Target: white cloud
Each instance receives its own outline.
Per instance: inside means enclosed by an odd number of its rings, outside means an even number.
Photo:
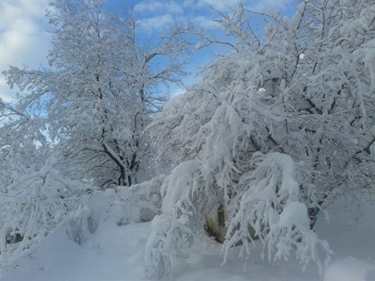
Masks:
[[[46,62],[46,57],[49,46],[49,34],[45,31],[47,22],[44,18],[45,10],[47,9],[49,0],[0,0],[0,72],[7,69],[9,65],[18,65],[16,66],[28,65],[32,67],[37,67]],[[0,77],[0,97],[10,102],[13,94],[6,84],[4,77]]]
[[[147,32],[162,31],[163,29],[173,25],[174,22],[183,18],[184,11],[177,1],[173,1],[171,0],[167,1],[163,0],[145,0],[135,5],[134,10],[137,15],[139,20],[138,22],[140,26],[143,30]]]
[[[215,29],[223,27],[218,22],[207,17],[202,16],[198,16],[194,18],[193,21],[195,23],[200,27],[204,29]]]
[[[214,9],[221,10],[229,8],[234,6],[238,4],[239,1],[237,0],[199,0],[198,3],[199,6],[203,6],[207,5],[213,7]]]
[[[184,0],[183,5],[185,7],[189,7],[195,9],[199,9],[203,7],[211,7],[215,9],[220,11],[225,10],[229,8],[235,7],[239,2],[239,0]]]
[[[296,3],[295,2],[297,1],[293,0],[261,0],[263,1],[259,1],[255,4],[252,4],[252,9],[258,11],[267,11],[274,10],[283,11],[288,9],[289,8],[294,8]]]
[[[183,14],[183,10],[181,6],[179,5],[174,1],[164,1],[146,0],[148,1],[143,1],[136,5],[135,4],[134,11],[137,13],[144,13],[155,14],[159,13],[168,14]]]
[[[184,0],[183,5],[185,7],[189,7],[195,4],[195,0]]]
[[[141,28],[146,31],[149,32],[155,31],[159,31],[166,28],[174,23],[174,19],[171,15],[167,14],[163,15],[148,18],[140,20],[139,23]]]
[[[295,0],[243,0],[245,6],[253,10],[259,11],[280,10],[284,10],[293,5],[292,5]],[[211,7],[219,11],[223,11],[237,7],[239,0],[184,0],[183,5],[185,7],[196,8],[196,9],[204,7]]]
[[[145,1],[140,3],[136,5],[135,4],[134,11],[137,13],[150,12],[154,12],[160,10],[162,7],[163,6],[162,3],[158,2],[153,2]]]

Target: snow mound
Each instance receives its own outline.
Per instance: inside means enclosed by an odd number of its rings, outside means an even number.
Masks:
[[[333,262],[327,269],[324,275],[324,281],[375,281],[375,265],[366,262],[352,257],[348,257],[340,259]]]

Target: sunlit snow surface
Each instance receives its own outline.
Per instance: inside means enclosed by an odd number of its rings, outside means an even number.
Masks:
[[[218,245],[209,239],[202,244],[198,244],[192,249],[191,258],[178,263],[173,273],[173,280],[180,281],[320,281],[375,281],[375,206],[367,205],[362,213],[358,213],[359,222],[353,222],[353,209],[343,211],[345,202],[333,206],[330,210],[330,223],[319,223],[317,231],[320,237],[329,241],[334,254],[330,265],[323,276],[319,276],[315,268],[311,267],[304,273],[296,262],[272,262],[264,261],[259,258],[261,250],[259,246],[253,249],[254,256],[246,262],[238,258],[235,249],[228,259],[228,264],[222,266]],[[143,253],[147,239],[150,233],[150,223],[128,225],[119,227],[108,221],[103,224],[95,234],[90,237],[84,245],[79,246],[68,239],[63,228],[45,240],[33,255],[22,260],[18,267],[3,274],[0,281],[134,281],[145,280],[144,271]],[[163,281],[170,280],[170,276],[166,276]]]
[[[331,264],[327,269],[324,275],[324,281],[360,281],[375,280],[375,266],[367,262],[351,257],[345,257],[347,258],[338,259]]]

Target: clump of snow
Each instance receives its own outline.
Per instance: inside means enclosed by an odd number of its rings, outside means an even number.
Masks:
[[[295,258],[301,263],[304,269],[313,262],[318,268],[319,272],[323,272],[323,265],[329,261],[331,252],[329,245],[325,240],[319,239],[316,233],[310,229],[310,223],[306,204],[299,201],[299,184],[297,180],[299,169],[291,156],[276,152],[266,154],[254,153],[253,157],[254,169],[249,173],[245,173],[240,179],[239,186],[245,186],[242,192],[239,188],[229,207],[231,211],[228,221],[228,229],[226,239],[223,245],[224,262],[229,251],[240,241],[242,246],[241,255],[252,256],[250,248],[252,240],[249,230],[249,224],[254,230],[256,235],[264,245],[263,259],[266,255],[270,261],[279,259],[290,260],[291,254],[295,252]]]
[[[335,261],[329,266],[325,272],[323,281],[375,281],[375,265],[369,263],[349,256],[349,257],[339,259]]]
[[[169,274],[177,258],[187,258],[187,250],[191,245],[193,241],[193,235],[190,222],[195,220],[191,217],[195,214],[197,197],[200,193],[196,192],[199,187],[199,168],[200,162],[192,160],[179,164],[165,180],[161,188],[161,192],[163,196],[162,213],[154,218],[152,225],[152,232],[146,246],[145,256],[146,266],[146,273],[148,277],[157,279],[164,275]]]
[[[293,225],[299,225],[304,227],[308,229],[309,227],[309,222],[307,214],[307,208],[305,204],[298,202],[292,202],[291,204],[287,206],[281,214],[280,216],[279,225],[287,227],[293,227]]]

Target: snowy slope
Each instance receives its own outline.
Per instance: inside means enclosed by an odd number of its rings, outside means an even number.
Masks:
[[[374,198],[369,194],[367,200],[361,200],[363,204],[358,204],[357,199],[349,196],[329,209],[330,223],[321,222],[317,227],[317,231],[320,237],[329,241],[330,246],[334,253],[330,266],[326,271],[324,277],[324,281],[375,281],[375,205]]]
[[[375,272],[372,268],[375,263],[375,220],[373,215],[375,211],[375,206],[366,206],[364,214],[359,213],[360,221],[355,223],[351,220],[353,209],[342,212],[344,204],[338,204],[330,209],[331,223],[322,223],[317,227],[320,237],[328,240],[334,252],[332,265],[327,271],[325,277],[319,276],[314,268],[309,268],[306,272],[302,271],[300,266],[294,262],[274,262],[262,261],[259,257],[259,246],[254,251],[254,258],[247,261],[246,266],[243,260],[237,259],[235,250],[227,265],[221,266],[222,259],[218,256],[219,249],[216,243],[208,239],[204,245],[196,245],[192,251],[191,257],[177,265],[173,274],[174,280],[179,281],[205,281],[209,280],[224,281],[314,281],[322,280],[327,281],[375,281]],[[21,261],[18,267],[3,274],[0,281],[122,281],[126,280],[133,281],[144,280],[143,253],[146,241],[150,232],[150,223],[135,224],[119,227],[110,222],[106,222],[99,229],[83,246],[79,246],[68,239],[63,229],[48,238],[32,256]],[[166,276],[165,281],[171,279]]]

